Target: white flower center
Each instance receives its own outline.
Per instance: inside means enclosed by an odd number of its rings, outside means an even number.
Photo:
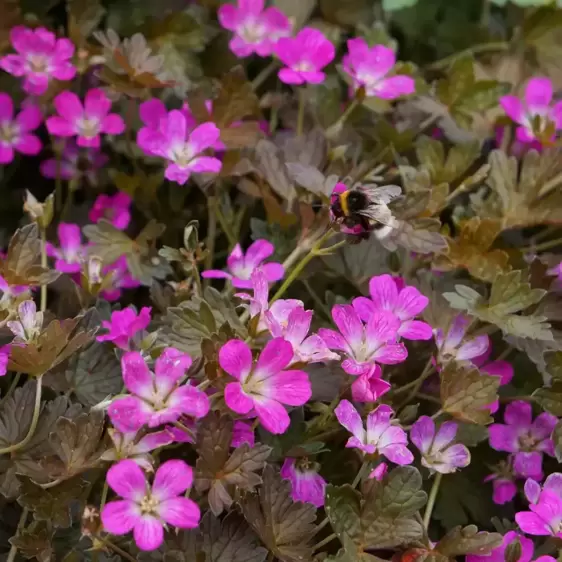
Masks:
[[[88,138],[93,138],[99,134],[100,123],[98,119],[88,118],[85,117],[78,120],[77,126],[81,136]]]
[[[259,22],[252,19],[251,20],[247,20],[239,26],[238,30],[238,34],[248,43],[254,44],[263,41],[266,31],[265,27]]]
[[[192,147],[191,147],[189,143],[185,143],[184,145],[177,146],[172,149],[172,153],[171,158],[179,167],[187,167],[188,165],[193,159],[196,154]]]
[[[314,71],[314,68],[312,64],[308,61],[301,61],[296,65],[294,66],[294,70],[298,72],[307,72]]]
[[[143,515],[147,514],[150,515],[158,515],[156,510],[160,502],[149,494],[142,499],[140,504],[140,508]]]
[[[10,145],[12,145],[16,143],[19,137],[20,132],[17,124],[10,122],[4,122],[0,124],[0,142]]]
[[[50,61],[48,57],[43,54],[32,54],[27,57],[28,69],[35,73],[44,73],[48,71],[50,65]]]

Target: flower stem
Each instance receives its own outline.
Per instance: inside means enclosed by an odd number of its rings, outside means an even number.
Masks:
[[[333,533],[328,536],[313,546],[313,550],[314,552],[320,549],[338,536],[334,533]]]
[[[278,65],[278,61],[274,58],[254,79],[251,84],[254,91],[258,89],[267,79],[271,75]]]
[[[43,226],[41,229],[41,266],[46,269],[47,266],[46,240],[46,230]],[[46,284],[41,284],[40,305],[40,311],[44,312],[46,310],[47,302],[47,288]]]
[[[228,222],[222,212],[217,198],[215,197],[213,202],[213,211],[223,232],[228,240],[229,244],[229,248],[234,247],[237,243],[237,237],[232,230]]]
[[[107,539],[103,538],[96,534],[95,538],[100,542],[112,550],[123,558],[131,562],[136,562],[136,559],[131,556],[131,555]]]
[[[351,114],[360,103],[358,99],[354,98],[349,104],[345,110],[335,123],[334,123],[327,129],[326,133],[326,137],[330,139],[335,137],[340,132],[344,125],[347,120]]]
[[[506,51],[510,48],[509,42],[501,41],[499,42],[489,42],[481,44],[478,44],[448,56],[429,65],[427,69],[434,70],[443,69],[458,59],[467,55],[498,51]]]
[[[108,490],[108,483],[105,479],[102,491],[99,510],[101,514],[101,512],[105,505],[107,500]]]
[[[34,408],[32,420],[27,434],[23,440],[0,450],[0,455],[3,454],[12,453],[26,446],[32,438],[37,428],[41,407],[42,385],[42,376],[37,378],[37,383]]]
[[[217,216],[215,211],[214,213],[214,207],[216,207],[215,196],[210,196],[208,199],[208,219],[206,243],[207,255],[205,261],[205,269],[211,269],[213,264],[215,251],[215,246],[217,230]],[[206,288],[210,283],[210,279],[205,279],[203,283]],[[197,277],[199,277],[199,273],[197,271]]]
[[[7,391],[0,401],[0,405],[2,405],[5,401],[12,393],[17,386],[21,377],[22,373],[21,372],[17,372],[14,377]]]
[[[298,137],[302,136],[304,127],[304,121],[305,105],[306,93],[304,88],[299,88],[298,93],[299,91],[299,100],[297,120],[297,127],[296,132]]]
[[[442,473],[437,473],[434,480],[429,496],[428,501],[424,515],[423,520],[423,524],[426,530],[428,528],[432,513],[435,503],[442,478]]]
[[[17,527],[16,533],[15,537],[19,534],[24,527],[29,513],[29,509],[25,507],[22,511]],[[12,545],[7,558],[5,562],[14,562],[18,549],[16,545]]]
[[[353,482],[352,483],[352,488],[356,488],[359,484],[364,475],[367,471],[369,467],[369,462],[365,460],[364,460]]]
[[[526,247],[520,248],[520,252],[532,252],[534,253],[552,248],[562,244],[562,238],[557,238],[557,239],[546,241],[542,243],[533,245]]]
[[[315,528],[314,533],[315,534],[316,534],[322,530],[329,522],[329,518],[327,517],[325,517],[321,523]]]

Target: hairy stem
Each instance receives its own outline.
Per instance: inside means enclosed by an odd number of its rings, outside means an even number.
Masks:
[[[426,530],[428,528],[435,503],[442,478],[442,473],[436,473],[436,474],[429,496],[428,501],[424,515],[423,520],[423,524]]]
[[[327,524],[328,526],[329,521],[328,517],[325,517],[321,523],[315,528],[314,533],[315,534],[316,534],[322,530]]]
[[[349,117],[352,113],[360,104],[359,100],[355,97],[349,104],[345,110],[339,118],[327,129],[326,134],[326,138],[334,138],[341,130]]]
[[[531,245],[527,247],[520,248],[520,252],[531,252],[535,253],[541,251],[547,250],[557,246],[562,245],[562,238],[558,238],[553,240],[549,240],[538,244]]]
[[[356,488],[358,486],[366,472],[368,471],[370,463],[366,460],[364,460],[353,482],[352,483],[352,488]]]
[[[47,266],[46,238],[46,230],[43,226],[41,229],[41,266],[46,269]],[[46,284],[41,284],[40,303],[40,311],[45,312],[47,305],[47,288]]]
[[[16,533],[16,537],[21,532],[25,525],[29,512],[29,508],[24,508],[22,512],[18,523]],[[7,558],[5,562],[14,562],[17,552],[18,548],[16,546],[12,545]]]
[[[23,440],[0,450],[0,455],[3,454],[12,453],[26,446],[33,437],[37,428],[41,407],[42,385],[42,376],[37,378],[37,383],[34,408],[32,420],[27,434]]]
[[[328,536],[313,546],[313,550],[314,552],[320,549],[338,536],[334,533],[333,533]]]
[[[99,510],[101,514],[101,512],[104,507],[107,500],[108,490],[108,483],[105,479],[102,491]]]
[[[228,240],[230,249],[236,245],[238,241],[236,234],[232,230],[226,218],[223,214],[219,204],[218,199],[215,198],[213,209],[219,224],[223,232]]]

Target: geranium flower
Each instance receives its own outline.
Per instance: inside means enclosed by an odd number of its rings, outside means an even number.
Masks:
[[[27,343],[35,340],[41,332],[43,324],[43,312],[37,310],[34,300],[27,300],[20,303],[18,307],[18,320],[8,321],[7,326],[15,336],[14,343]]]
[[[81,241],[81,231],[78,225],[74,224],[60,222],[57,228],[57,230],[60,245],[59,249],[47,241],[46,248],[47,255],[56,259],[55,267],[58,271],[66,273],[80,273],[85,256],[85,251]]]
[[[445,337],[442,329],[435,330],[435,338],[438,349],[438,358],[440,363],[446,363],[452,360],[465,361],[470,361],[483,355],[489,349],[489,339],[488,335],[482,335],[473,337],[465,341],[465,336],[472,319],[468,317],[460,314],[456,316],[455,315]]]
[[[415,340],[430,340],[433,334],[432,328],[427,323],[413,319],[427,307],[429,299],[423,295],[414,287],[405,287],[402,279],[386,275],[372,277],[369,283],[370,294],[371,298],[358,297],[353,300],[353,306],[360,317],[364,322],[368,322],[374,311],[380,310],[392,312],[400,321],[400,326],[398,330],[398,335],[406,339]]]
[[[556,417],[546,412],[542,413],[533,421],[532,416],[532,408],[530,404],[524,401],[514,401],[507,405],[504,414],[505,424],[496,423],[489,426],[490,446],[497,451],[505,451],[513,454],[513,465],[514,471],[517,476],[542,479],[542,464],[543,452],[554,457],[554,444],[551,438],[552,432],[558,421]]]
[[[41,150],[41,143],[38,137],[29,132],[38,128],[42,120],[42,114],[38,107],[31,105],[25,106],[14,118],[14,108],[12,100],[8,94],[0,92],[0,164],[8,164],[14,159],[14,151],[27,155],[37,155]]]
[[[490,344],[488,348],[482,355],[472,358],[471,362],[482,372],[492,376],[496,376],[500,377],[500,385],[508,384],[512,380],[514,373],[513,367],[508,361],[500,360],[488,361],[492,352],[492,347]],[[490,413],[495,413],[499,408],[499,400],[497,400],[489,406]]]
[[[2,291],[2,296],[0,302],[4,302],[9,300],[22,294],[29,291],[30,287],[26,285],[10,285],[2,275],[0,275],[0,291]]]
[[[161,156],[169,162],[165,172],[165,177],[182,185],[187,181],[192,173],[218,173],[223,165],[218,158],[201,155],[205,150],[212,147],[219,139],[220,131],[214,123],[210,122],[204,123],[190,131],[188,121],[184,113],[178,110],[172,110],[160,123],[160,131],[150,135],[143,135],[137,138],[139,145],[147,154]]]
[[[168,524],[181,529],[191,529],[198,526],[200,518],[200,510],[196,503],[189,498],[183,497],[183,493],[193,485],[193,471],[183,460],[170,460],[162,464],[156,472],[152,486],[148,483],[144,474],[138,464],[131,460],[123,460],[110,468],[107,474],[107,482],[112,490],[124,499],[108,502],[100,513],[104,530],[115,535],[123,535],[132,531],[137,548],[146,551],[156,550],[162,543],[164,538],[164,525]]]
[[[319,334],[330,349],[340,350],[346,353],[348,358],[342,362],[342,367],[348,374],[357,375],[365,374],[370,371],[375,363],[388,364],[395,364],[404,361],[407,356],[407,351],[403,344],[395,343],[400,325],[400,320],[392,313],[385,311],[374,311],[366,325],[363,324],[354,308],[350,305],[335,305],[332,309],[332,317],[341,334],[330,329],[320,329]]]
[[[101,296],[105,299],[111,302],[116,301],[120,298],[122,289],[130,289],[139,287],[141,285],[139,281],[131,276],[128,266],[126,256],[122,256],[112,264],[104,267],[102,271],[104,275],[111,273],[112,275],[111,286],[112,287],[101,292]]]
[[[233,425],[233,430],[231,443],[231,447],[237,448],[246,443],[252,448],[254,447],[255,443],[255,438],[254,431],[249,423],[244,422],[239,420],[236,420]]]
[[[520,556],[517,560],[517,562],[529,562],[533,559],[534,546],[533,541],[514,531],[508,531],[503,538],[502,544],[494,549],[488,555],[466,555],[466,562],[504,562],[506,550],[509,545],[515,541],[519,541],[521,548],[521,552]],[[545,559],[540,562],[547,562]],[[544,557],[540,557],[542,560]]]
[[[354,380],[351,386],[352,397],[355,402],[375,402],[383,395],[390,390],[391,386],[388,382],[382,379],[382,370],[379,365],[374,364],[369,371],[361,375]]]
[[[413,463],[414,457],[407,447],[407,436],[403,429],[391,423],[392,409],[386,405],[380,405],[368,414],[365,428],[360,415],[350,402],[346,400],[342,400],[335,410],[335,414],[340,424],[354,435],[347,440],[346,447],[351,448],[357,448],[367,454],[372,454],[377,452],[398,465],[406,465]]]
[[[253,273],[258,269],[262,271],[267,281],[273,283],[283,278],[285,272],[282,264],[275,262],[262,263],[274,253],[275,249],[274,245],[267,241],[260,239],[252,243],[244,253],[239,243],[235,246],[227,259],[227,265],[229,272],[218,270],[209,270],[202,272],[202,277],[207,278],[220,278],[229,279],[234,287],[241,289],[248,289],[253,287],[251,278]]]
[[[484,482],[492,482],[493,488],[493,494],[492,498],[494,502],[499,505],[502,505],[513,500],[517,492],[517,487],[514,481],[515,477],[513,474],[512,467],[510,462],[500,461],[494,473],[489,475],[484,478]]]
[[[458,427],[457,423],[452,421],[441,424],[437,432],[434,420],[427,416],[421,416],[413,425],[410,432],[410,439],[420,451],[422,465],[433,471],[444,474],[451,473],[470,464],[470,454],[466,446],[455,442]]]
[[[11,348],[11,344],[7,344],[0,347],[0,377],[6,375],[8,369],[7,369],[10,357]]]
[[[96,338],[98,342],[110,341],[120,348],[126,350],[130,350],[130,342],[137,333],[146,329],[151,320],[151,307],[143,307],[138,315],[130,306],[120,311],[114,311],[111,315],[111,321],[102,321],[102,327],[109,331],[105,334],[100,335]]]
[[[93,222],[97,222],[102,218],[108,220],[117,228],[121,230],[126,229],[131,219],[130,208],[132,200],[130,196],[123,192],[118,192],[114,196],[102,194],[97,197],[95,202],[89,213],[89,219]]]
[[[541,536],[553,536],[558,538],[562,538],[562,497],[555,491],[551,489],[543,489],[538,496],[537,501],[529,505],[530,511],[523,511],[515,514],[515,519],[520,528],[524,533]]]
[[[542,486],[536,481],[531,478],[527,479],[524,486],[524,492],[527,499],[532,505],[538,503],[542,491],[549,491],[561,497],[562,497],[562,473],[551,473],[546,479]]]
[[[75,93],[68,91],[64,91],[55,97],[53,103],[59,115],[50,117],[45,121],[50,134],[55,136],[68,137],[77,136],[77,144],[81,147],[92,147],[97,148],[101,145],[100,135],[104,133],[116,136],[125,130],[125,124],[121,116],[115,113],[109,113],[111,109],[111,101],[102,89],[91,89],[86,93],[84,105]]]
[[[43,27],[32,29],[17,25],[10,30],[10,40],[17,54],[10,54],[0,58],[0,68],[17,77],[25,76],[23,88],[29,94],[40,95],[45,93],[52,78],[65,81],[73,79],[76,73],[76,68],[69,62],[74,53],[75,48],[72,42],[67,38],[56,39],[55,35]]]
[[[513,95],[507,95],[500,98],[500,103],[507,115],[515,122],[519,124],[516,130],[517,141],[528,143],[535,141],[545,142],[554,140],[556,131],[562,129],[562,101],[551,106],[553,91],[551,79],[539,77],[530,79],[526,87],[523,101]]]
[[[222,346],[219,352],[219,363],[222,369],[238,381],[226,384],[224,396],[227,406],[236,413],[245,414],[254,411],[261,423],[269,432],[277,434],[284,433],[290,424],[290,418],[284,406],[300,406],[306,403],[311,395],[311,386],[307,374],[300,370],[284,370],[291,362],[294,354],[291,344],[279,337],[268,341],[255,364],[254,364],[251,351],[247,344],[240,340],[231,340]]]
[[[291,482],[291,495],[293,500],[303,502],[310,503],[318,508],[324,505],[325,490],[327,484],[324,478],[318,474],[317,465],[310,462],[305,458],[300,459],[286,458],[280,472],[282,478]]]
[[[347,41],[348,53],[344,56],[342,61],[344,71],[349,74],[353,82],[353,88],[356,90],[363,87],[368,98],[373,96],[391,100],[406,95],[414,93],[415,89],[415,82],[411,77],[404,75],[387,76],[396,63],[396,57],[393,50],[383,45],[376,45],[370,49],[364,38],[356,38]]]
[[[218,17],[220,24],[225,28],[235,33],[229,44],[231,51],[238,57],[246,57],[255,52],[260,56],[267,56],[271,55],[278,40],[282,37],[288,37],[291,33],[291,23],[282,11],[275,7],[270,7],[264,10],[264,0],[238,0],[238,7],[228,4],[221,6],[218,11]]]
[[[330,63],[335,57],[335,47],[325,36],[322,32],[316,29],[307,27],[302,29],[294,38],[285,37],[278,40],[275,51],[278,57],[286,66],[279,71],[278,76],[283,83],[299,85],[305,83],[319,84],[323,82],[326,76],[322,69]]]
[[[369,479],[373,479],[381,482],[386,475],[388,471],[388,467],[387,463],[383,462],[380,463],[380,464],[373,469],[370,473],[368,477]]]
[[[138,430],[145,424],[151,428],[176,421],[183,415],[199,418],[203,417],[209,412],[209,400],[205,393],[189,384],[179,386],[192,362],[190,356],[170,347],[165,349],[155,362],[154,373],[150,371],[141,354],[137,352],[127,352],[121,360],[124,384],[131,395],[114,399],[108,409],[108,414],[114,426],[121,431],[126,432]]]

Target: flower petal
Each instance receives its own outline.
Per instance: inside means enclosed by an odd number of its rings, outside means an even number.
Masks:
[[[290,419],[285,407],[275,400],[271,399],[262,400],[254,402],[254,408],[259,419],[264,428],[271,433],[276,434],[281,434],[286,431],[290,424]]]
[[[105,531],[114,535],[121,535],[129,533],[134,527],[136,523],[141,516],[141,512],[139,507],[135,502],[128,500],[118,500],[107,503],[101,511],[101,520]]]
[[[428,416],[421,416],[412,426],[410,433],[410,439],[423,455],[430,450],[435,434],[435,422]]]
[[[525,89],[525,101],[528,108],[532,113],[536,113],[543,114],[548,109],[552,99],[553,94],[552,81],[548,78],[537,77],[529,80],[529,81]]]
[[[273,254],[275,250],[273,244],[266,240],[259,239],[251,244],[246,251],[245,257],[244,259],[245,265],[253,269],[259,266],[262,262]]]
[[[191,529],[197,527],[201,518],[200,510],[197,504],[189,498],[181,497],[175,497],[166,500],[159,505],[158,510],[160,517],[169,524],[182,529]]]
[[[363,341],[364,327],[359,317],[351,305],[335,305],[332,310],[332,316],[335,323],[345,339],[354,350],[361,345]]]
[[[169,397],[167,403],[170,408],[179,410],[183,414],[197,418],[203,418],[209,411],[210,405],[208,396],[202,391],[188,384],[184,384],[172,392]]]
[[[138,503],[145,496],[147,489],[147,485],[145,476],[139,465],[132,460],[127,459],[119,462],[110,467],[106,475],[107,482],[111,489],[124,498]]]
[[[257,361],[253,376],[258,380],[262,380],[276,375],[291,362],[294,354],[293,349],[291,344],[283,338],[275,338],[267,342]]]
[[[218,358],[221,368],[234,378],[243,381],[246,379],[252,368],[253,363],[251,350],[246,343],[240,340],[235,339],[229,341],[220,348]]]
[[[175,348],[167,346],[155,362],[155,384],[159,391],[164,395],[170,392],[179,381],[184,377],[186,372],[190,367],[192,363],[191,357]]]
[[[260,391],[261,394],[284,404],[292,406],[300,406],[306,403],[310,399],[312,391],[310,381],[308,375],[304,371],[296,370],[282,371],[268,378],[262,385]]]
[[[154,382],[153,377],[142,355],[138,352],[126,352],[121,359],[121,364],[123,379],[126,388],[132,393],[145,399],[149,400],[153,397],[154,391]]]
[[[175,459],[164,462],[158,469],[155,475],[152,487],[152,495],[160,501],[172,498],[184,493],[187,489],[191,487],[193,482],[193,470],[188,464],[181,460]]]
[[[365,430],[360,415],[350,402],[344,399],[338,405],[334,412],[340,424],[350,432],[358,439],[362,442],[365,440]]]
[[[162,523],[155,517],[148,515],[143,515],[134,527],[134,539],[137,546],[140,550],[147,551],[151,551],[157,549],[162,543],[164,539],[164,531]]]
[[[230,409],[239,414],[248,414],[252,409],[254,405],[254,401],[243,392],[241,384],[237,382],[235,383],[228,383],[225,388],[224,397],[226,404]]]

